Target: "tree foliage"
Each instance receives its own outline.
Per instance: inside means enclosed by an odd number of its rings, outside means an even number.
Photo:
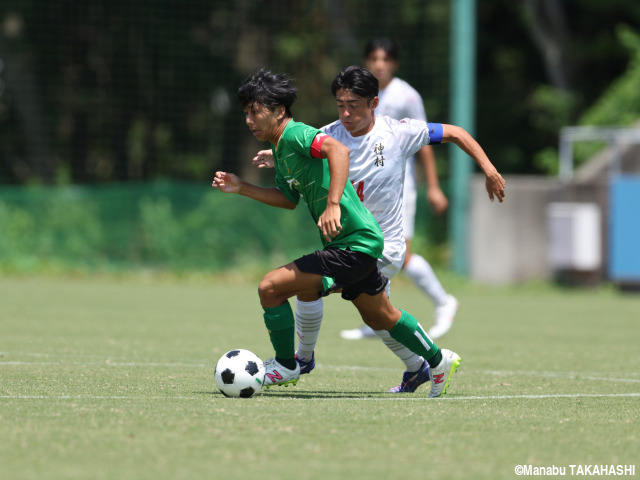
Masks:
[[[216,169],[242,170],[250,153],[259,147],[247,132],[234,93],[244,77],[260,66],[292,73],[301,92],[293,113],[297,119],[320,126],[337,118],[328,86],[341,66],[361,62],[362,47],[368,38],[384,35],[397,39],[402,47],[399,75],[422,92],[430,120],[448,122],[450,0],[388,2],[380,0],[301,2],[293,0],[192,0],[186,3],[173,0],[157,0],[152,2],[0,0],[0,183],[84,183],[142,180],[164,177],[205,180]],[[634,121],[636,60],[633,37],[640,29],[640,4],[635,0],[500,0],[478,3],[477,137],[503,172],[536,173],[548,171],[560,126],[584,122],[623,123]],[[618,35],[614,32],[623,23],[628,27]]]

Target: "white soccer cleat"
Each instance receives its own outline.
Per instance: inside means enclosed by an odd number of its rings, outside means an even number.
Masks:
[[[296,385],[301,375],[300,368],[297,362],[294,370],[290,370],[283,366],[273,358],[269,358],[264,361],[265,372],[264,385],[267,388],[274,385],[287,386],[290,384]]]
[[[430,398],[438,397],[445,393],[452,375],[457,371],[461,362],[460,356],[454,352],[446,349],[441,349],[442,359],[438,366],[430,369],[431,389],[429,395]]]
[[[428,334],[433,340],[441,337],[449,331],[452,325],[453,321],[458,309],[459,304],[456,298],[451,295],[447,295],[447,300],[445,304],[440,306],[435,309],[435,323],[428,332]]]
[[[360,339],[376,337],[375,332],[368,325],[364,325],[358,329],[346,330],[341,330],[340,335],[343,339],[352,340],[360,340]]]

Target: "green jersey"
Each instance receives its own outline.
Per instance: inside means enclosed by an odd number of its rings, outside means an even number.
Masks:
[[[272,148],[276,174],[276,182],[279,189],[288,199],[297,205],[302,195],[316,224],[326,208],[330,179],[328,160],[324,158],[313,158],[311,148],[317,134],[324,135],[320,130],[290,119],[279,140],[277,149],[272,143]],[[340,202],[342,231],[328,243],[320,230],[320,237],[324,247],[346,249],[362,252],[381,259],[384,241],[381,230],[376,220],[359,199],[351,183],[347,181]]]

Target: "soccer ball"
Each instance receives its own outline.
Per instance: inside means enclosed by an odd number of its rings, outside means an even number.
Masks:
[[[265,372],[265,368],[262,360],[256,355],[249,350],[241,349],[234,349],[224,354],[217,363],[215,370],[215,383],[219,390],[227,397],[236,397],[247,398],[251,397],[260,391],[264,382]]]

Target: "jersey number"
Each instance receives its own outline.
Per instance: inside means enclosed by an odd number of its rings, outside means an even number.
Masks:
[[[364,200],[364,182],[362,181],[358,182],[357,184],[352,181],[353,182],[351,182],[355,189],[359,199],[362,203]]]

